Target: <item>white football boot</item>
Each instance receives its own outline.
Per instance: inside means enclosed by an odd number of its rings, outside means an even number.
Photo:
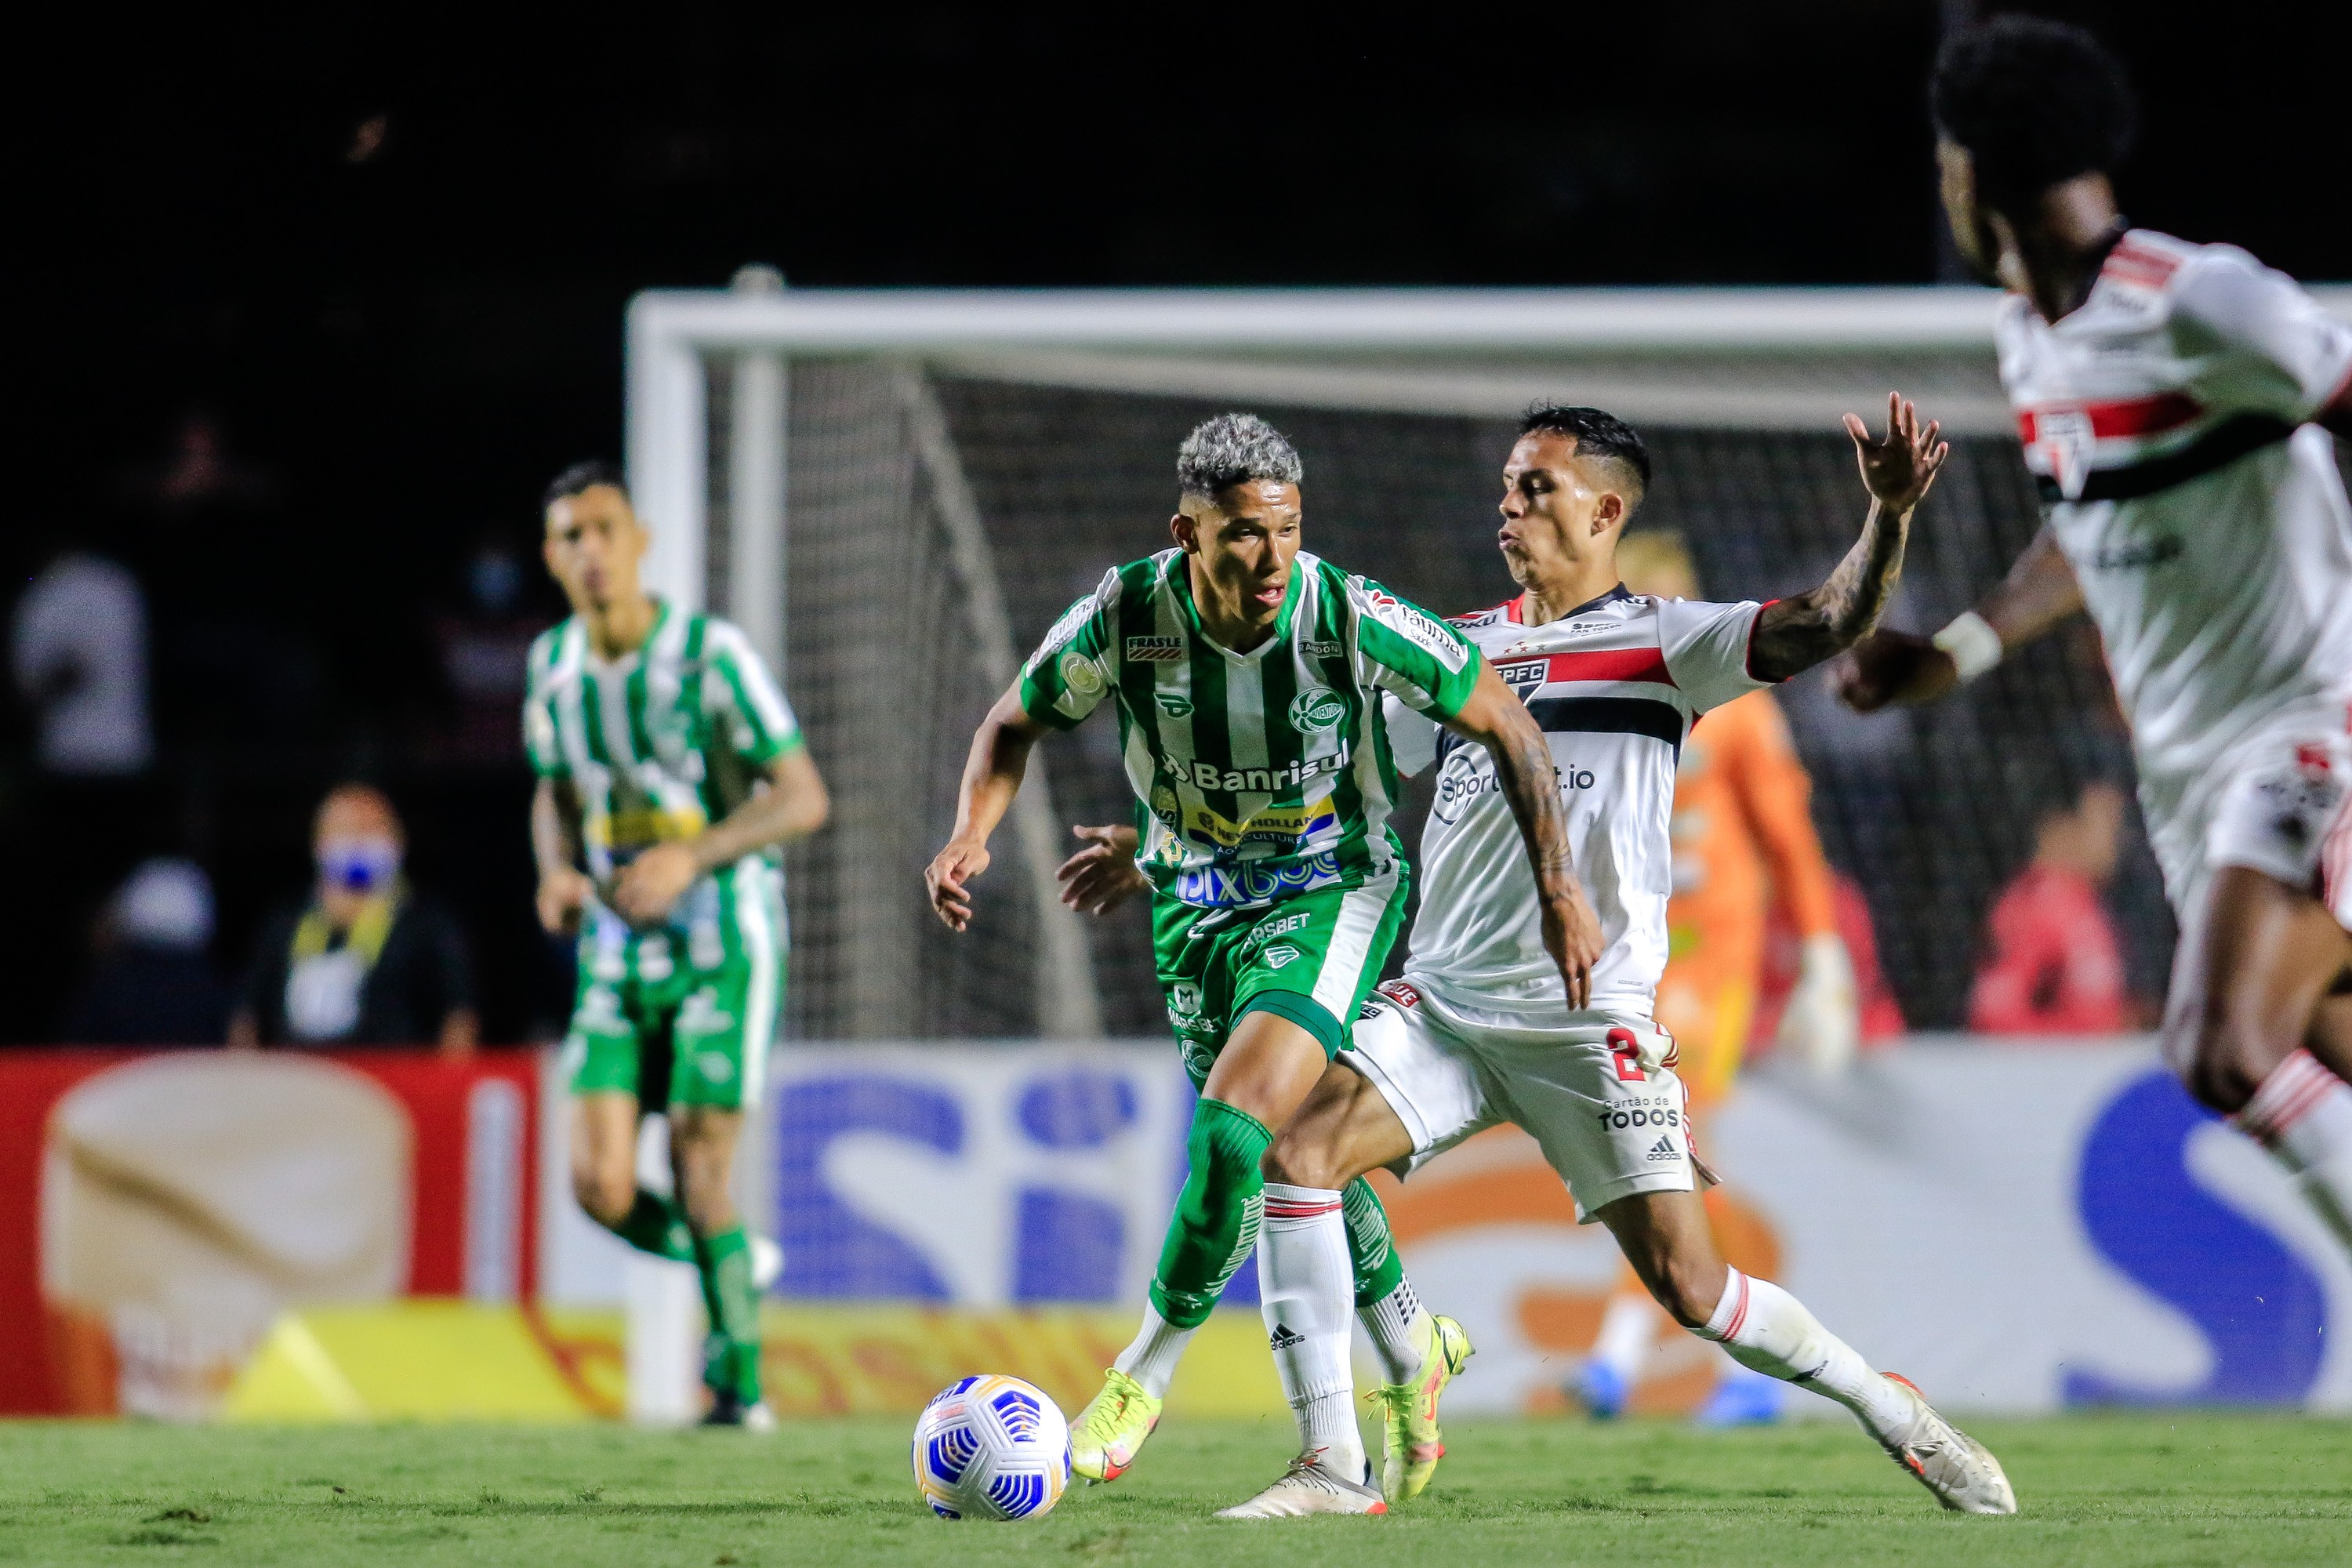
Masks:
[[[1898,1436],[1880,1439],[1890,1458],[1928,1489],[1946,1510],[1982,1515],[2009,1515],[2017,1512],[2016,1496],[2001,1467],[1991,1452],[1938,1415],[1914,1384],[1897,1374],[1880,1374],[1906,1394],[1916,1409],[1911,1422]]]
[[[779,1244],[768,1237],[753,1232],[749,1238],[752,1285],[763,1296],[781,1276],[784,1261],[783,1252]]]
[[[1303,1454],[1293,1460],[1283,1477],[1248,1501],[1217,1512],[1216,1518],[1233,1520],[1273,1519],[1321,1514],[1381,1515],[1389,1510],[1380,1491],[1346,1478],[1321,1463],[1321,1448]]]

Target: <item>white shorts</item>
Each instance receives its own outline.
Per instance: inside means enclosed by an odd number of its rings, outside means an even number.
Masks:
[[[1648,1018],[1597,1013],[1570,1016],[1592,1021],[1561,1027],[1532,1027],[1469,1016],[1440,1002],[1411,978],[1386,983],[1367,1000],[1353,1026],[1353,1047],[1339,1057],[1375,1086],[1411,1134],[1415,1149],[1403,1175],[1480,1131],[1507,1121],[1531,1134],[1570,1189],[1583,1224],[1608,1203],[1638,1192],[1688,1191],[1713,1179],[1695,1154],[1683,1084],[1674,1070],[1675,1041]]]
[[[2176,911],[2185,926],[2200,914],[2213,869],[2230,866],[2247,867],[2318,897],[2347,929],[2352,931],[2352,736],[2346,735],[2344,714],[2332,712],[2308,722],[2273,725],[2238,747],[2200,795],[2208,804],[2201,812],[2192,805],[2170,822],[2150,825]]]

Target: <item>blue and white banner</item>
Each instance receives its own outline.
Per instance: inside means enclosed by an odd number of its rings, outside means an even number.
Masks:
[[[1194,1099],[1170,1045],[1154,1046],[787,1048],[772,1058],[769,1185],[786,1264],[777,1291],[797,1298],[911,1300],[983,1307],[1041,1303],[1141,1302],[1184,1170],[1184,1142]]]
[[[1716,1221],[1734,1262],[1784,1283],[1876,1364],[1904,1373],[1953,1408],[2031,1413],[2092,1405],[2210,1402],[2352,1408],[2352,1267],[2284,1175],[2252,1144],[2194,1106],[2144,1044],[1981,1043],[1915,1039],[1827,1085],[1795,1073],[1758,1073],[1696,1131],[1702,1151],[1726,1177]],[[747,1194],[786,1248],[781,1296],[805,1300],[897,1300],[978,1308],[1054,1302],[1139,1307],[1179,1184],[1192,1098],[1170,1046],[792,1047],[775,1054],[764,1123],[749,1142]],[[1576,1225],[1566,1196],[1525,1135],[1503,1128],[1469,1142],[1398,1187],[1381,1177],[1400,1246],[1423,1300],[1465,1320],[1481,1352],[1448,1402],[1463,1411],[1556,1408],[1559,1387],[1588,1347],[1621,1268],[1605,1231]],[[1638,1408],[1683,1409],[1702,1395],[1721,1365],[1711,1348],[1664,1327]],[[616,1243],[551,1215],[551,1286],[575,1300],[599,1295]],[[1254,1269],[1244,1267],[1228,1300],[1255,1300]]]

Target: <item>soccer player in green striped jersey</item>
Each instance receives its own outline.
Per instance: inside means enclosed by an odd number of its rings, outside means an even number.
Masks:
[[[709,1424],[766,1428],[774,1421],[760,1393],[758,1303],[776,1258],[772,1243],[749,1234],[733,1206],[729,1181],[744,1111],[756,1109],[782,995],[786,933],[776,847],[817,829],[828,815],[827,795],[790,708],[757,654],[734,625],[652,599],[639,584],[647,535],[615,470],[585,463],[559,475],[547,494],[543,557],[575,613],[536,641],[530,654],[523,729],[538,782],[532,814],[540,918],[551,932],[579,934],[577,997],[566,1047],[575,1105],[572,1146],[574,1194],[588,1215],[640,1249],[697,1267],[710,1322],[704,1374],[713,1394]],[[675,1197],[640,1190],[635,1172],[639,1120],[647,1110],[668,1119]]]
[[[967,883],[988,867],[987,840],[1018,790],[1031,747],[1048,731],[1071,729],[1108,700],[1116,710],[1139,840],[1134,862],[1152,886],[1156,967],[1188,1070],[1202,1094],[1188,1142],[1190,1168],[1150,1289],[1142,1329],[1073,1430],[1073,1469],[1097,1482],[1119,1475],[1151,1428],[1181,1350],[1285,1199],[1265,1190],[1259,1162],[1338,1049],[1403,921],[1409,869],[1390,822],[1399,786],[1380,711],[1385,691],[1489,750],[1526,843],[1542,896],[1546,943],[1573,995],[1583,996],[1601,931],[1571,868],[1550,754],[1533,718],[1477,651],[1443,623],[1370,582],[1300,551],[1302,465],[1287,442],[1260,418],[1227,414],[1197,427],[1179,452],[1175,548],[1113,570],[1055,625],[976,733],[963,777],[954,835],[926,872],[935,910],[958,931],[972,918]],[[1397,1289],[1401,1278],[1376,1200],[1365,1185],[1347,1204],[1359,1294]],[[1352,1464],[1326,1456],[1340,1511],[1381,1511],[1380,1493],[1361,1486],[1360,1447]],[[1090,850],[1064,868],[1082,903]]]

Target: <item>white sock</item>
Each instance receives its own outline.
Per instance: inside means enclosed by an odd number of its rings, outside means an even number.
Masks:
[[[1135,1340],[1113,1363],[1116,1369],[1136,1379],[1154,1398],[1165,1398],[1171,1377],[1195,1330],[1176,1328],[1160,1317],[1154,1307],[1147,1300],[1140,1330]]]
[[[1611,1296],[1590,1358],[1617,1373],[1628,1387],[1636,1382],[1648,1360],[1655,1340],[1657,1326],[1664,1312],[1646,1293],[1622,1291]]]
[[[1339,1192],[1267,1182],[1257,1250],[1262,1310],[1282,1388],[1297,1421],[1304,1453],[1320,1449],[1323,1465],[1349,1480],[1360,1480],[1364,1472],[1364,1455],[1354,1407],[1351,1357],[1353,1275]]]
[[[1420,1374],[1423,1359],[1422,1345],[1425,1333],[1421,1321],[1426,1315],[1408,1278],[1402,1279],[1394,1290],[1370,1305],[1358,1310],[1358,1319],[1362,1322],[1391,1384],[1403,1384]]]
[[[2297,1049],[2274,1068],[2232,1121],[2297,1177],[2307,1199],[2347,1247],[2352,1247],[2352,1089],[2305,1050]]]
[[[1735,1361],[1749,1369],[1820,1392],[1851,1410],[1869,1431],[1883,1441],[1903,1434],[1915,1413],[1912,1404],[1847,1344],[1830,1333],[1799,1300],[1780,1287],[1728,1268],[1725,1290],[1710,1322],[1694,1332],[1721,1343]]]

